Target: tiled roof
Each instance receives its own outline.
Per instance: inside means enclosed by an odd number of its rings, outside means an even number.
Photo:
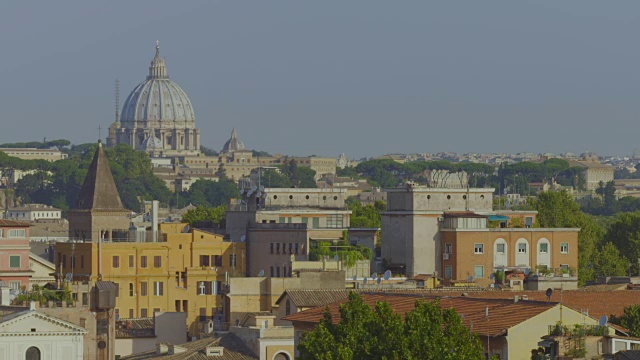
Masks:
[[[340,300],[347,299],[349,291],[345,289],[300,289],[296,290],[286,290],[275,303],[278,304],[284,299],[285,294],[289,296],[289,298],[297,308],[306,307],[314,307],[329,304]]]
[[[0,219],[0,227],[28,227],[32,226],[27,222],[19,221],[14,220]]]
[[[215,357],[216,360],[254,360],[259,358],[236,336],[230,332],[220,337],[210,337],[178,345],[187,351],[173,355],[165,354],[158,355],[155,350],[148,351],[123,357],[122,360],[141,360],[152,359],[175,360],[210,360],[214,357],[207,357],[205,353],[207,346],[219,346],[224,347],[224,355]]]
[[[465,297],[451,297],[423,296],[416,294],[361,293],[363,300],[373,308],[376,302],[387,301],[395,313],[403,316],[408,312],[414,309],[416,301],[433,301],[440,299],[441,308],[452,308],[463,317],[463,323],[469,328],[473,323],[473,332],[483,336],[498,336],[503,334],[510,328],[557,305],[556,303],[543,301],[522,301],[514,304],[513,300],[499,299],[484,299]],[[288,316],[283,319],[287,321],[317,324],[323,318],[326,307],[320,306],[315,308]],[[340,323],[339,306],[347,300],[343,299],[328,305],[334,323]],[[485,308],[488,307],[490,316],[487,322],[485,315]]]
[[[555,302],[561,302],[567,306],[577,311],[588,312],[589,316],[597,319],[603,315],[609,316],[613,314],[619,316],[623,314],[624,307],[640,303],[640,293],[632,290],[617,291],[613,294],[609,291],[588,291],[584,290],[569,290],[561,291],[557,290],[553,292],[550,301]],[[545,291],[484,291],[480,292],[467,292],[468,296],[476,298],[513,299],[517,294],[522,299],[522,295],[526,295],[528,300],[547,301]]]
[[[153,318],[137,318],[135,319],[121,319],[116,322],[116,338],[130,338],[151,337],[155,337],[155,326]]]
[[[612,291],[617,291],[626,290],[628,284],[602,284],[600,285],[594,285],[582,287],[577,290],[578,291],[592,292],[599,291],[603,291],[607,292]]]

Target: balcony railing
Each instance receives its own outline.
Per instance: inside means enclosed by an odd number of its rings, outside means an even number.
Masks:
[[[609,331],[608,326],[592,325],[575,325],[571,326],[559,324],[554,325],[548,325],[548,335],[553,336],[575,337],[594,336],[604,336],[608,335]]]

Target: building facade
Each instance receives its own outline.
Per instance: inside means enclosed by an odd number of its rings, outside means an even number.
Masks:
[[[38,204],[29,204],[24,206],[9,208],[6,213],[5,218],[10,219],[24,221],[53,220],[58,220],[62,219],[61,210],[48,205]]]
[[[29,236],[29,224],[25,222],[10,220],[0,220],[0,279],[6,285],[15,291],[21,290],[23,287],[28,290],[33,272],[30,268],[29,259],[30,255]]]
[[[191,335],[199,334],[204,322],[212,320],[221,326],[229,321],[224,316],[223,291],[232,277],[245,275],[245,243],[234,243],[224,240],[222,236],[194,229],[185,232],[185,224],[167,223],[160,225],[160,237],[158,242],[131,242],[97,241],[77,243],[56,243],[56,258],[57,272],[65,274],[70,273],[74,281],[95,281],[99,279],[109,280],[117,284],[119,289],[116,299],[116,312],[119,319],[151,317],[155,312],[186,312],[187,329]]]

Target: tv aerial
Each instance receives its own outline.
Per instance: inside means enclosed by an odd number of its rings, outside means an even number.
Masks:
[[[366,285],[368,281],[368,278],[366,277],[364,277],[363,281],[363,285]]]
[[[264,275],[264,270],[260,270],[258,274],[258,277],[263,277]]]
[[[386,270],[384,274],[384,279],[385,281],[390,279],[391,275],[391,271],[390,270]]]
[[[372,276],[373,279],[377,278],[378,276],[377,272],[374,272]]]

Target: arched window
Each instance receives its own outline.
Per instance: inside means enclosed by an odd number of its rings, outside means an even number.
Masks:
[[[39,349],[37,347],[33,346],[29,348],[28,348],[25,355],[25,360],[40,360],[41,358],[41,353]]]
[[[283,352],[279,352],[281,353],[276,354],[273,359],[276,360],[290,360],[290,359],[289,355]]]
[[[287,316],[291,314],[291,304],[289,299],[287,299],[285,307],[285,311]]]

